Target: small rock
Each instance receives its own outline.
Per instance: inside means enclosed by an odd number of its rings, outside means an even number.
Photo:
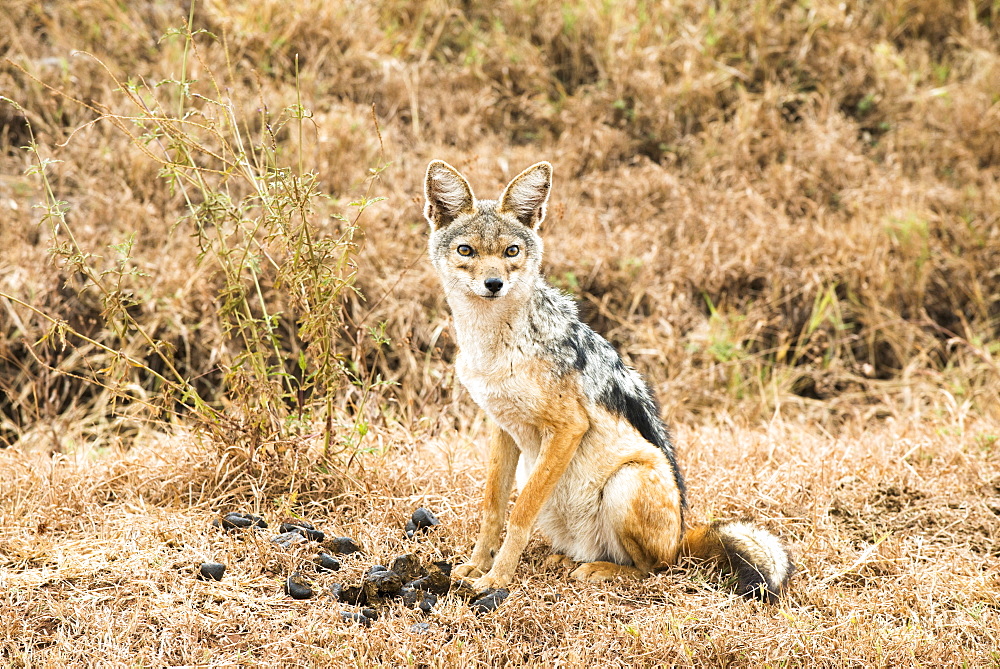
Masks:
[[[478,598],[479,592],[475,590],[470,582],[461,579],[457,579],[451,583],[449,594],[453,595],[464,601],[468,602]]]
[[[418,531],[422,531],[426,532],[428,528],[441,524],[433,513],[424,507],[419,507],[412,515],[410,520],[406,523],[405,530],[407,538],[413,538]]]
[[[462,579],[457,579],[451,583],[450,593],[467,602],[474,600],[478,597],[479,591],[475,590],[470,582]]]
[[[342,619],[346,622],[354,622],[366,627],[370,627],[373,621],[358,611],[342,611],[341,614]]]
[[[197,577],[201,580],[210,580],[221,581],[226,570],[226,565],[224,564],[213,562],[206,562],[201,564]]]
[[[341,565],[340,561],[328,554],[323,552],[320,552],[315,556],[314,561],[319,571],[326,572],[338,571],[340,569]]]
[[[374,565],[367,570],[366,575],[370,575],[375,573],[389,571],[384,565]]]
[[[481,593],[477,598],[470,606],[474,612],[480,615],[491,612],[496,610],[507,597],[510,593],[505,589],[491,589]]]
[[[265,518],[252,514],[243,514],[245,518],[251,519],[253,526],[259,528],[264,529],[268,528],[268,523],[263,519]]]
[[[253,523],[250,519],[246,518],[241,514],[235,513],[229,513],[221,520],[221,527],[225,530],[230,530],[250,527]]]
[[[322,542],[325,538],[325,534],[321,531],[316,529],[312,524],[305,521],[297,521],[295,522],[282,522],[279,528],[282,533],[294,532],[300,534],[307,539],[311,541]]]
[[[222,518],[221,522],[213,522],[213,526],[220,527],[227,531],[244,528],[254,527],[265,528],[269,526],[262,517],[251,514],[238,512],[229,512]]]
[[[330,586],[330,594],[335,600],[357,605],[363,605],[367,603],[364,591],[360,586],[346,586],[336,583]]]
[[[373,608],[365,607],[360,610],[361,614],[367,618],[372,621],[378,620],[379,616],[378,612]]]
[[[421,593],[412,587],[408,585],[401,589],[400,595],[403,605],[409,608],[414,608],[421,597]]]
[[[394,572],[400,575],[404,582],[409,582],[426,575],[426,571],[422,566],[418,558],[414,554],[410,553],[395,558],[390,569]]]
[[[413,580],[408,585],[414,589],[431,592],[438,595],[442,595],[447,594],[451,587],[451,580],[442,572],[437,570],[433,570],[423,577]]]
[[[295,545],[306,543],[307,539],[300,533],[296,532],[285,532],[272,538],[271,542],[287,550],[288,549]]]
[[[437,596],[429,592],[424,594],[423,600],[419,603],[419,609],[425,614],[429,614],[437,603]]]
[[[370,571],[364,578],[362,586],[367,601],[372,602],[377,602],[381,600],[397,597],[401,594],[401,588],[403,584],[402,578],[394,572],[384,569],[377,571]]]
[[[452,570],[452,564],[446,561],[436,561],[431,563],[445,574],[445,575],[450,577]]]
[[[325,544],[334,555],[344,555],[362,551],[361,547],[354,539],[347,537],[336,537],[331,539]]]
[[[409,631],[420,634],[429,633],[431,629],[430,623],[425,622],[421,622],[410,626]]]
[[[313,598],[314,591],[298,572],[294,572],[286,579],[285,588],[285,592],[294,599],[301,600]]]

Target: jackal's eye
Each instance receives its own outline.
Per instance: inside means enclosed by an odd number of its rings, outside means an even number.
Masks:
[[[459,255],[467,257],[473,255],[473,249],[468,245],[463,244],[457,247],[457,251]]]
[[[505,251],[505,257],[515,257],[519,254],[520,250],[517,245],[512,245],[507,247]]]

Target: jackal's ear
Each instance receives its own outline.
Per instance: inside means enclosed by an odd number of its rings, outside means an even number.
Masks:
[[[445,227],[455,220],[460,214],[473,212],[475,200],[472,190],[465,178],[452,166],[442,160],[433,160],[428,166],[425,181],[425,195],[426,201],[424,214],[433,229]]]
[[[523,171],[510,182],[504,190],[499,199],[499,211],[514,214],[523,225],[536,229],[545,217],[545,208],[551,189],[552,165],[547,162],[539,162]]]

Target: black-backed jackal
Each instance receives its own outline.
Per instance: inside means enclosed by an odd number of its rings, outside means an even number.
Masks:
[[[784,589],[794,568],[787,551],[774,535],[747,522],[717,522],[706,525],[687,525],[685,491],[669,436],[651,392],[636,371],[626,366],[612,346],[581,321],[572,299],[545,282],[540,272],[543,244],[536,230],[543,219],[551,185],[552,166],[542,161],[514,177],[496,201],[476,199],[466,179],[445,161],[430,162],[425,179],[425,215],[431,226],[429,253],[452,311],[459,348],[457,371],[459,378],[493,423],[480,533],[470,561],[456,569],[457,577],[475,577],[476,588],[500,587],[509,583],[534,526],[541,529],[556,553],[551,560],[578,565],[571,575],[584,580],[604,580],[620,574],[642,576],[673,564],[681,554],[718,560],[737,574],[739,594],[773,602]],[[516,477],[520,491],[510,515],[505,539],[500,542],[510,493]]]

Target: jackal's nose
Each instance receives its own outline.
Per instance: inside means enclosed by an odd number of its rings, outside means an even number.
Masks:
[[[504,284],[502,279],[497,277],[493,277],[485,279],[484,284],[487,289],[493,293],[497,293],[502,289]]]

